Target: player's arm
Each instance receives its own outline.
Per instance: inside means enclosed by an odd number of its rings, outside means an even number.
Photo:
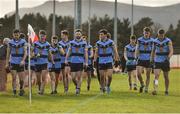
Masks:
[[[155,44],[153,43],[151,54],[150,61],[153,62],[155,54]]]
[[[98,47],[96,45],[94,55],[94,62],[96,62],[98,57]]]
[[[120,60],[119,55],[117,49],[117,47],[114,43],[113,48],[115,56],[115,61],[119,61]]]
[[[65,53],[64,49],[60,46],[59,48],[60,54],[65,55]]]
[[[172,41],[170,41],[168,45],[169,45],[169,53],[168,58],[170,59],[172,56],[174,52],[173,47]]]
[[[127,51],[125,46],[124,51],[124,57],[127,62],[128,60],[127,55]]]
[[[10,67],[9,66],[9,62],[10,54],[10,47],[8,43],[7,48],[6,61],[6,68]]]
[[[136,60],[139,55],[139,42],[137,41],[135,52],[135,59],[136,57]]]
[[[94,54],[93,49],[93,48],[90,49],[90,53],[91,53],[89,57],[92,58],[93,58]]]
[[[35,56],[34,49],[34,45],[32,45],[30,49],[31,53],[31,57],[34,57]]]
[[[27,45],[29,44],[26,43],[23,48],[24,48],[24,54],[20,64],[23,65],[25,64],[25,60],[27,56]]]
[[[68,59],[72,51],[72,49],[73,48],[69,47],[65,58],[65,63],[67,64],[68,63]]]
[[[55,64],[53,57],[52,51],[50,49],[48,52],[49,59],[51,60],[52,64]]]
[[[88,65],[88,49],[89,48],[85,47],[85,65]]]

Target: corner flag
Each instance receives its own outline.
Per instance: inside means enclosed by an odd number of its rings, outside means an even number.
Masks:
[[[31,40],[32,43],[36,42],[37,40],[38,42],[38,38],[31,25],[29,23],[28,25],[28,36]]]

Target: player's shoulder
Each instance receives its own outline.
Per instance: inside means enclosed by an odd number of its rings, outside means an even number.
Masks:
[[[129,48],[130,43],[129,45],[128,43],[125,47],[125,48]]]
[[[39,44],[39,41],[36,41],[32,44],[36,45]]]
[[[91,46],[88,42],[86,46],[88,49],[92,48],[92,44]]]
[[[69,40],[65,43],[70,43],[70,40]]]
[[[68,42],[71,43],[75,42],[75,39],[73,39]]]
[[[82,39],[82,44],[86,44],[87,46],[87,42],[83,40]]]
[[[58,48],[62,48],[62,45],[58,44],[57,47]]]
[[[46,46],[50,47],[52,45],[47,41],[43,44]]]
[[[88,45],[90,49],[91,48],[94,47],[90,44]]]
[[[169,37],[165,37],[165,40],[168,42],[172,42],[172,41]]]
[[[61,39],[58,43],[58,44],[62,44],[62,40]]]
[[[137,39],[138,41],[142,41],[144,37],[142,36]]]
[[[153,42],[153,41],[156,39],[152,37],[151,36],[149,40]]]
[[[158,38],[154,38],[153,42],[155,42],[159,41]]]
[[[112,39],[108,39],[108,42],[111,46],[115,45],[114,41]]]
[[[108,41],[113,43],[115,42],[111,39],[108,39]]]
[[[50,51],[53,50],[53,47],[50,45],[49,49]]]
[[[10,39],[9,43],[13,43],[14,41],[14,39]]]
[[[26,43],[26,40],[24,39],[20,39],[20,40],[22,43]]]
[[[69,46],[70,46],[74,45],[75,41],[74,39],[69,41]]]
[[[9,46],[11,46],[15,45],[15,43],[13,39],[10,39],[10,41],[8,43]]]
[[[98,44],[102,43],[101,42],[101,40],[99,40],[95,43]]]

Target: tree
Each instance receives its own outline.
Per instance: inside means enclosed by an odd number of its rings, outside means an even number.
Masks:
[[[180,20],[179,20],[177,25],[177,29],[176,27],[175,31],[176,37],[175,35],[176,39],[175,37],[175,42],[174,46],[177,47],[179,47],[180,49],[179,43],[180,45]]]
[[[39,31],[38,30],[43,29],[47,31],[48,40],[49,42],[52,34],[52,15],[53,14],[49,15],[48,19],[43,15],[39,13],[35,14],[29,13],[31,14],[25,14],[20,20],[20,30],[26,34],[27,34],[27,25],[30,24],[32,25],[37,35]],[[113,34],[114,30],[113,32],[114,19],[108,16],[109,15],[105,15],[102,17],[98,17],[94,15],[90,20],[91,22],[91,43],[93,46],[98,39],[99,41],[98,33],[100,29],[106,29],[111,33],[112,39],[114,38]],[[129,38],[131,33],[130,22],[128,18],[120,20],[120,19],[117,20],[118,34],[117,41],[118,39],[118,49],[119,51],[123,51],[124,46],[128,44],[129,42]],[[70,16],[57,16],[56,14],[56,35],[60,37],[60,35],[61,31],[65,29],[69,31],[69,35],[70,39],[73,39],[74,27],[74,18]],[[144,27],[151,27],[154,32],[153,35],[155,36],[157,32],[158,29],[163,27],[158,23],[154,23],[151,18],[147,17],[145,17],[140,20],[134,26],[134,31],[136,36],[138,37],[142,36],[143,32],[142,31]],[[11,15],[13,16],[5,16],[4,18],[0,18],[0,23],[4,26],[0,28],[0,32],[3,36],[8,37],[12,37],[12,32],[15,27],[15,15]],[[169,27],[167,33],[166,32],[167,37],[171,38],[174,46],[176,48],[180,48],[180,20],[179,20],[176,28],[174,28],[172,24]],[[82,29],[84,34],[88,36],[88,23],[87,21],[83,23],[82,24]]]
[[[43,16],[39,13],[37,13],[35,17],[36,19],[36,27],[35,25],[36,29],[36,30],[34,31],[39,32],[39,30],[44,29],[42,30],[47,30],[47,20],[45,16]]]
[[[166,31],[166,36],[170,38],[171,38],[172,42],[176,43],[175,42],[176,38],[176,32],[172,24],[170,24],[170,25],[167,32]]]
[[[5,37],[12,38],[12,34],[13,30],[15,27],[15,22],[14,18],[15,20],[15,15],[9,16],[9,18],[6,14],[4,18],[5,19],[1,19],[2,23],[1,24],[3,25],[1,29],[2,31],[2,35]]]
[[[25,33],[26,35],[27,31],[27,28],[28,24],[32,25],[33,28],[37,27],[36,26],[36,18],[34,14],[30,13],[31,14],[25,14],[21,20],[20,18],[20,28],[21,32]],[[37,31],[36,30],[36,32],[37,32]]]
[[[162,26],[160,23],[154,23],[152,26],[152,36],[156,37],[159,29],[163,27]]]
[[[118,37],[118,42],[118,46],[119,50],[123,51],[124,46],[128,44],[129,42],[129,38],[131,34],[130,22],[128,18],[127,19],[123,19],[123,20],[121,23],[119,20],[118,25],[119,32],[118,30],[118,36],[120,35],[120,37]]]
[[[135,30],[135,36],[136,34],[138,38],[139,37],[144,33],[142,32],[144,27],[151,27],[154,23],[151,18],[147,17],[145,17],[140,20],[139,21],[136,25],[135,23],[134,30],[135,28],[134,32]]]

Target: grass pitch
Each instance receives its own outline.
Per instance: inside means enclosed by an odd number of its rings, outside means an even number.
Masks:
[[[12,94],[11,89],[11,85],[9,82],[7,92],[3,93],[0,93],[0,112],[15,112],[13,113],[20,112],[24,113],[27,112],[51,112],[74,113],[94,113],[92,112],[101,113],[106,113],[129,112],[145,112],[143,113],[163,112],[174,113],[172,112],[180,113],[180,70],[171,70],[170,75],[170,81],[169,96],[164,96],[164,80],[162,75],[160,76],[159,87],[159,91],[157,96],[152,96],[151,94],[153,86],[153,80],[154,74],[151,75],[151,81],[149,89],[149,93],[143,93],[141,94],[136,91],[130,91],[128,86],[127,75],[117,74],[113,75],[113,79],[111,87],[112,91],[110,95],[106,94],[100,94],[98,80],[93,78],[92,83],[91,90],[89,91],[86,90],[86,81],[83,81],[82,87],[80,96],[75,95],[75,87],[71,82],[70,89],[68,95],[64,95],[63,90],[62,81],[58,88],[58,95],[50,95],[50,86],[48,85],[46,86],[45,95],[41,96],[37,94],[36,87],[33,87],[32,103],[30,106],[28,99],[28,89],[26,89],[26,94],[22,97],[19,96],[15,97]]]

